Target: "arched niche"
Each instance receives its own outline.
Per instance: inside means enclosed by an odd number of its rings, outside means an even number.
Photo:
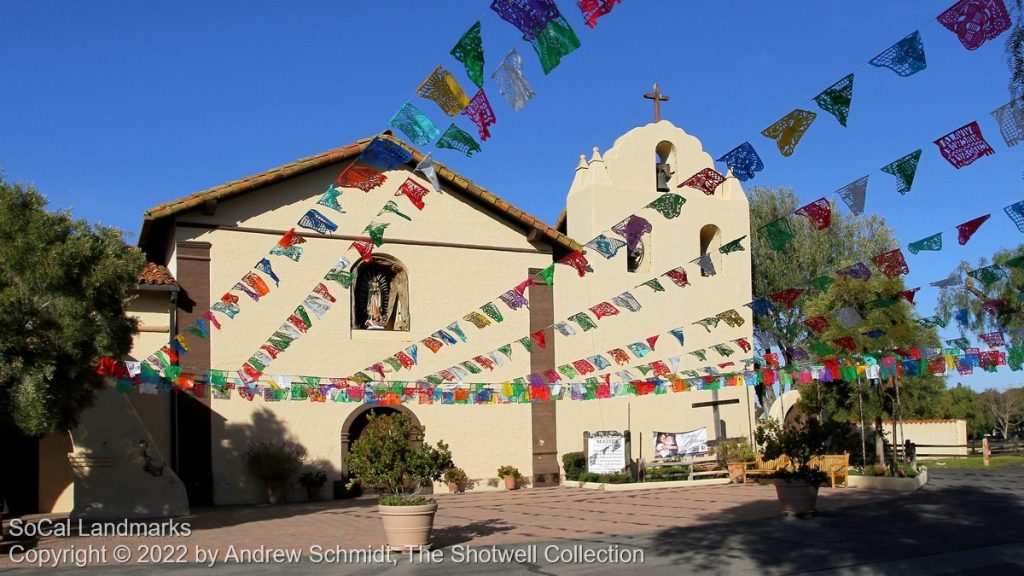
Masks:
[[[355,276],[351,290],[352,322],[351,329],[358,330],[409,331],[411,325],[409,277],[406,267],[396,258],[385,254],[375,254],[369,262],[360,261],[354,269]]]

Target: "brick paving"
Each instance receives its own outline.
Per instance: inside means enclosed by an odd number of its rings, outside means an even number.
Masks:
[[[461,544],[486,546],[591,539],[644,534],[725,522],[755,523],[780,516],[773,486],[707,485],[616,492],[564,487],[539,488],[510,491],[475,491],[454,495],[436,495],[439,506],[432,540],[436,549]],[[187,537],[154,538],[134,537],[97,537],[41,538],[35,546],[40,549],[94,546],[138,545],[147,544],[200,546],[223,551],[232,545],[256,546],[263,544],[277,548],[306,548],[315,544],[353,549],[381,546],[384,537],[374,498],[294,504],[220,507],[195,510],[192,515],[178,520],[191,524],[192,534]],[[897,493],[855,489],[824,489],[820,489],[819,510],[823,515],[843,507],[868,505],[903,497]],[[0,557],[0,569],[13,566],[6,556]]]

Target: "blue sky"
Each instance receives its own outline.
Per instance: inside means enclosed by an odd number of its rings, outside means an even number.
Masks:
[[[1017,246],[1024,238],[1002,212],[1003,206],[1023,199],[1024,147],[1006,148],[989,113],[1009,100],[1002,36],[971,52],[933,19],[953,1],[784,2],[647,2],[624,0],[592,30],[585,27],[573,1],[557,1],[583,43],[546,77],[530,47],[482,1],[414,2],[181,2],[171,3],[0,1],[0,66],[6,86],[0,98],[0,166],[7,179],[32,183],[48,196],[52,207],[71,208],[77,216],[137,233],[147,207],[378,133],[398,107],[410,100],[443,127],[447,122],[433,103],[415,97],[415,89],[438,63],[453,71],[468,90],[471,85],[449,50],[474,21],[482,20],[488,92],[498,119],[481,154],[469,159],[443,149],[434,155],[468,177],[550,223],[560,212],[580,154],[609,147],[619,134],[652,120],[651,104],[641,97],[656,80],[670,97],[662,116],[699,138],[715,158],[748,139],[763,157],[767,169],[745,185],[789,185],[808,202],[870,173],[867,208],[888,217],[903,245],[990,211],[994,216],[963,248],[947,233],[944,251],[909,256],[908,287],[921,286],[919,314],[931,315],[938,293],[926,283],[943,277],[962,259],[973,262],[999,248]],[[932,141],[975,119],[997,154],[957,171],[942,159]],[[499,95],[488,74],[512,47],[524,56],[526,74],[538,95],[516,114]],[[928,68],[906,79],[865,62],[915,29],[922,31]],[[760,131],[798,106],[820,114],[791,158],[783,158]],[[810,102],[817,93],[852,71],[857,75],[848,129]],[[877,169],[917,148],[925,148],[913,190],[905,197],[896,193],[894,179]],[[1018,376],[1003,368],[998,374],[951,378],[977,388],[1020,385]]]

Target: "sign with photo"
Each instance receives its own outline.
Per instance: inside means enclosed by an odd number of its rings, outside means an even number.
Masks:
[[[625,437],[620,432],[614,431],[598,432],[586,438],[587,446],[587,471],[592,473],[607,474],[622,472],[627,466],[627,454]]]
[[[701,428],[692,431],[680,433],[666,432],[654,432],[654,460],[660,459],[699,455],[709,453],[707,442],[707,428]]]

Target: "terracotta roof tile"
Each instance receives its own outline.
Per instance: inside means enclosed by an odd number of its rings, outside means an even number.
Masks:
[[[168,269],[164,266],[149,262],[138,275],[136,284],[157,286],[159,285],[174,286],[178,286],[176,281]]]

